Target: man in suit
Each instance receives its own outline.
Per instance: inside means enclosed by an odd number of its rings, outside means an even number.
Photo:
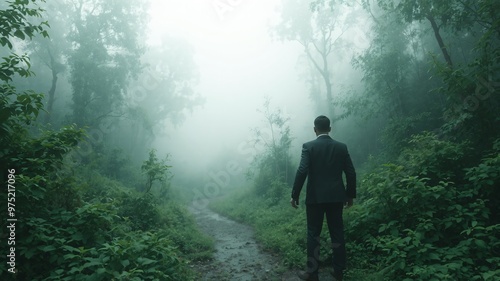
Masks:
[[[308,178],[305,201],[307,222],[307,271],[297,273],[302,280],[318,280],[320,237],[325,214],[327,222],[333,250],[333,277],[339,281],[343,279],[343,271],[346,267],[346,255],[342,215],[344,206],[349,207],[353,205],[353,200],[356,196],[356,174],[346,145],[333,139],[328,135],[331,130],[330,121],[326,116],[319,116],[314,121],[314,131],[318,137],[314,140],[303,144],[300,164],[297,171],[290,201],[292,207],[297,208],[299,203],[299,196],[306,178]],[[343,180],[342,173],[346,175],[346,186]]]

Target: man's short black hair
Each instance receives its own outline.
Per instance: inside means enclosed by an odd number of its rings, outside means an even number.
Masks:
[[[319,115],[314,121],[314,125],[317,130],[321,132],[328,132],[330,128],[330,122],[329,118],[323,115]]]

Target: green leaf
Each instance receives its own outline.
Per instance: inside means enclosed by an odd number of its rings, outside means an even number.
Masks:
[[[42,247],[39,249],[45,252],[47,252],[52,251],[56,249],[53,245],[50,245]]]
[[[28,259],[32,257],[33,255],[34,257],[35,251],[32,249],[28,249],[24,254],[27,259],[28,257]]]
[[[487,245],[485,241],[484,240],[476,239],[474,241],[477,247],[482,249],[486,249],[487,247]]]
[[[14,32],[14,36],[15,36],[23,40],[25,39],[25,35],[21,30],[17,30]]]
[[[446,221],[445,224],[445,229],[448,229],[453,223],[450,221]]]
[[[429,259],[436,260],[440,260],[440,258],[438,254],[434,253],[430,253],[429,255]]]
[[[73,254],[67,254],[63,256],[65,260],[66,259],[70,259],[75,258],[80,256]]]
[[[95,259],[92,259],[92,260],[88,262],[83,265],[83,268],[86,268],[99,265],[103,265],[102,264],[99,260]]]
[[[98,274],[102,274],[106,272],[106,269],[104,268],[100,268],[96,270],[97,275]]]
[[[151,259],[139,257],[137,260],[137,262],[138,262],[142,265],[149,265],[147,264],[155,263],[156,261]]]

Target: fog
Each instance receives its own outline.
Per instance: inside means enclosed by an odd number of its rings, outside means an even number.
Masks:
[[[309,99],[304,81],[300,79],[298,65],[300,56],[303,52],[303,47],[293,42],[279,42],[271,38],[270,31],[271,24],[277,21],[276,11],[280,1],[243,1],[229,10],[219,11],[214,6],[214,1],[154,1],[151,10],[151,44],[165,32],[186,38],[193,46],[200,79],[196,89],[205,99],[205,103],[194,110],[181,125],[169,128],[168,135],[157,139],[155,145],[162,153],[171,153],[174,170],[195,172],[205,168],[224,153],[236,152],[239,145],[250,141],[255,137],[250,128],[266,126],[264,116],[258,111],[262,106],[266,98],[270,99],[271,107],[278,108],[289,118],[292,131],[297,134],[297,141],[303,141],[306,137],[313,137],[312,120],[318,113]],[[242,156],[237,153],[233,158],[237,159]]]
[[[500,6],[496,0],[449,0],[445,1],[377,0],[348,1],[318,0],[20,0],[0,2],[0,164],[4,176],[2,198],[4,208],[1,280],[313,280],[332,279],[331,263],[335,280],[341,280],[346,265],[346,280],[497,280],[499,259],[500,207],[500,120],[499,116]],[[343,145],[324,137],[300,147],[315,138],[313,122],[318,115],[328,116],[333,131],[328,134]],[[327,120],[320,117],[316,132],[328,132]],[[294,272],[306,265],[312,274]],[[325,212],[328,226],[321,228]]]

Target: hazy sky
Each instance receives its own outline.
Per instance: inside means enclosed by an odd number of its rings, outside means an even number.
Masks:
[[[156,44],[163,33],[183,37],[193,45],[195,50],[195,58],[200,74],[200,82],[196,89],[207,99],[203,108],[197,108],[187,119],[181,127],[171,129],[172,134],[167,138],[159,139],[156,144],[160,152],[172,154],[172,159],[178,166],[191,167],[207,165],[213,157],[227,149],[235,151],[237,146],[251,138],[250,128],[262,125],[262,115],[256,111],[263,104],[265,95],[270,97],[272,106],[281,108],[291,120],[292,129],[299,130],[305,127],[312,132],[313,105],[308,99],[307,89],[298,76],[297,61],[302,49],[297,43],[281,43],[272,41],[269,34],[269,25],[276,20],[276,6],[281,1],[275,0],[203,0],[153,0],[150,43]]]

